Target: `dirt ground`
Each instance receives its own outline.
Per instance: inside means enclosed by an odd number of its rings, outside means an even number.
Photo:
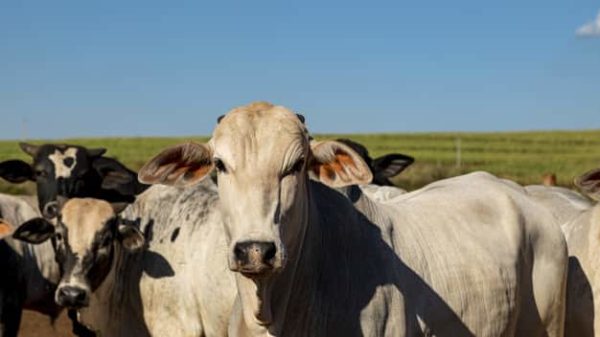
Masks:
[[[32,311],[25,310],[23,314],[20,330],[18,337],[75,337],[71,332],[71,323],[67,316],[65,310],[55,322],[54,326],[51,325],[50,321],[47,317]]]

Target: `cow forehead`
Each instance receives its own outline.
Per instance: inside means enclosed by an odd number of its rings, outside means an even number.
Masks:
[[[78,148],[70,147],[62,151],[59,149],[55,149],[55,151],[49,155],[48,154],[48,159],[53,163],[55,171],[55,178],[68,178],[71,176],[73,168],[77,165],[77,158]]]
[[[106,222],[115,215],[111,206],[107,201],[88,198],[78,199],[70,199],[64,206],[61,211],[61,220],[67,229],[68,241],[73,252],[81,255],[85,253],[91,246],[95,237],[96,233],[103,229]]]
[[[241,160],[247,160],[246,156],[252,156],[257,160],[261,160],[261,154],[271,156],[284,153],[292,146],[302,147],[307,145],[307,131],[304,125],[294,113],[285,107],[263,102],[259,102],[234,109],[227,114],[216,127],[211,141],[217,156],[231,157]]]

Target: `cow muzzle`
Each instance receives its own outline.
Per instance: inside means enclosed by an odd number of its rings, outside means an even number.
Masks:
[[[277,249],[274,242],[256,241],[245,241],[235,244],[234,249],[234,266],[230,269],[241,273],[250,278],[262,276],[276,269],[279,265],[277,262]]]
[[[63,306],[74,309],[79,309],[85,307],[89,305],[89,298],[88,294],[86,290],[79,287],[73,286],[62,286],[57,289],[56,301],[58,305]]]

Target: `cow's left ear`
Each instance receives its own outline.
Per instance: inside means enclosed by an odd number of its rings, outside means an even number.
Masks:
[[[12,183],[22,183],[28,180],[35,181],[35,176],[31,165],[21,160],[8,160],[0,163],[0,177]]]
[[[406,155],[400,154],[389,154],[377,158],[372,161],[371,166],[372,164],[373,174],[376,176],[380,176],[386,178],[390,178],[396,176],[408,167],[414,162],[414,158]]]
[[[11,235],[14,231],[14,227],[9,223],[3,219],[0,219],[0,240]]]
[[[212,158],[212,151],[208,145],[189,142],[168,148],[164,150],[145,164],[138,173],[138,180],[143,183],[148,184],[159,184],[177,186],[190,186],[199,182],[211,172],[214,166]]]
[[[373,177],[369,167],[357,153],[349,147],[337,141],[325,141],[321,142],[311,142],[311,157],[309,165],[309,172],[314,178],[331,187],[337,188],[357,184],[365,184],[370,183]]]
[[[47,240],[55,233],[55,229],[53,224],[43,218],[34,218],[22,224],[15,230],[13,234],[13,238],[29,243],[34,244],[38,244],[43,242]]]
[[[132,224],[120,224],[118,227],[118,238],[121,243],[127,250],[132,251],[137,251],[143,248],[145,244],[145,239],[142,233],[137,227]]]
[[[595,169],[586,173],[579,177],[575,178],[574,183],[580,190],[591,198],[597,201],[600,201],[600,169]]]

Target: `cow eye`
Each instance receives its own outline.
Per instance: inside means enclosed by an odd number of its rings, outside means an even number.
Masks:
[[[43,178],[47,177],[47,172],[43,170],[37,170],[36,169],[35,174],[37,177],[41,177]]]
[[[226,173],[227,171],[225,166],[221,159],[217,158],[214,158],[214,161],[215,167],[218,173]]]
[[[303,167],[304,167],[304,162],[305,162],[304,158],[299,158],[293,166],[287,171],[285,175],[297,174],[297,173],[301,172]]]

